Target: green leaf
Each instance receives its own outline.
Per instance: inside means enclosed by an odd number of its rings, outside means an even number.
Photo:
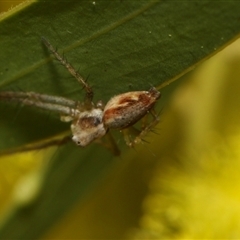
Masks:
[[[168,84],[194,67],[198,63],[212,55],[235,38],[240,31],[239,16],[239,2],[235,1],[119,1],[108,1],[100,0],[95,2],[89,1],[38,1],[21,10],[2,18],[0,24],[0,85],[1,91],[8,90],[19,90],[36,92],[67,97],[72,99],[83,100],[84,93],[80,86],[58,62],[50,60],[48,51],[41,43],[41,36],[46,37],[68,60],[88,81],[93,87],[95,95],[95,100],[102,100],[106,103],[109,98],[117,94],[133,90],[146,90],[151,86],[161,87]],[[19,209],[5,226],[0,234],[1,238],[37,238],[78,199],[86,194],[96,182],[99,177],[111,166],[113,159],[106,150],[94,144],[83,150],[70,144],[61,148],[55,158],[56,164],[49,172],[41,200],[25,209]],[[47,139],[69,129],[69,124],[60,122],[57,116],[36,109],[0,102],[0,127],[1,131],[0,146],[1,150],[17,147],[43,139]]]

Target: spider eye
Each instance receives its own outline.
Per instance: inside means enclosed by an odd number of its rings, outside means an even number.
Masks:
[[[81,146],[81,141],[75,136],[73,136],[72,139],[75,143],[76,145]]]

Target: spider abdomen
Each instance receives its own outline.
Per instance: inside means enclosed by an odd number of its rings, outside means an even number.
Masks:
[[[114,128],[121,129],[126,128],[132,125],[142,118],[143,116],[147,114],[149,110],[153,107],[155,103],[160,97],[160,92],[156,88],[152,88],[148,91],[137,91],[124,93],[119,95],[115,96],[109,100],[104,109],[103,117],[103,121],[104,125],[108,128]]]

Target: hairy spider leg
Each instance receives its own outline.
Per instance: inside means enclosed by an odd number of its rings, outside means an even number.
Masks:
[[[132,142],[132,146],[134,146],[134,145],[139,143],[139,142],[143,141],[143,139],[149,131],[151,131],[159,122],[159,114],[155,114],[157,113],[153,110],[155,109],[152,109],[149,111],[152,116],[153,116],[153,120],[146,126],[144,127],[138,136],[136,136],[136,137]]]
[[[155,114],[157,113],[152,109],[148,112],[153,116],[153,120],[150,123],[146,125],[146,120],[145,120],[148,114],[142,119],[144,122],[141,127],[142,127],[142,130],[139,130],[134,127],[135,126],[130,126],[129,128],[123,129],[120,131],[123,133],[124,139],[126,143],[129,147],[133,147],[137,144],[144,141],[145,142],[143,138],[144,138],[149,131],[150,131],[158,124],[159,120],[159,114]],[[131,135],[132,132],[135,136],[136,137],[132,139],[131,137],[132,133]]]
[[[84,79],[74,68],[65,58],[60,55],[57,51],[50,43],[46,38],[42,37],[42,40],[45,45],[49,50],[64,67],[69,71],[71,75],[75,77],[78,82],[83,85],[83,86],[86,91],[86,103],[90,105],[90,106],[92,105],[93,93],[92,89],[87,83]]]

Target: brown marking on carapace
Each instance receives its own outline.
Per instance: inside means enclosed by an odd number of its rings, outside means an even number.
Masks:
[[[95,117],[86,117],[78,119],[77,124],[82,127],[82,129],[92,128],[93,126],[97,126],[100,122],[101,124],[101,121]]]

